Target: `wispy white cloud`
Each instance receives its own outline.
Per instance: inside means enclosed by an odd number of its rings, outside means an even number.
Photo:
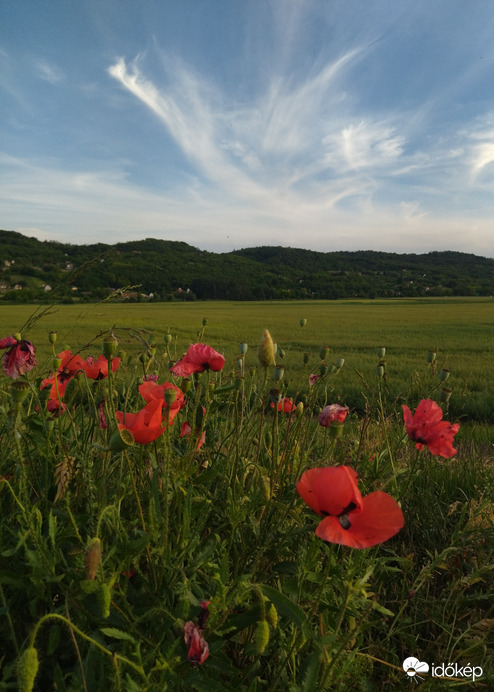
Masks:
[[[65,74],[56,64],[43,58],[40,58],[35,61],[34,65],[37,75],[42,79],[53,85],[55,85],[61,82],[65,79]]]

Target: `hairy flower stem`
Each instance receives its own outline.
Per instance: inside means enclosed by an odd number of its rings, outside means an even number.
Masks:
[[[98,641],[94,639],[82,631],[67,618],[59,614],[53,613],[48,613],[41,618],[36,624],[29,638],[29,647],[34,647],[36,638],[41,627],[49,620],[57,620],[62,622],[70,629],[88,642],[93,646],[112,658],[115,662],[118,661],[127,665],[137,672],[148,685],[147,677],[143,668],[129,659],[109,650]]]
[[[382,396],[382,384],[380,379],[378,385],[378,399],[380,418],[385,442],[393,473],[393,479],[395,488],[395,492],[398,493],[398,486],[396,472],[393,455],[391,448],[385,417],[384,406]]]

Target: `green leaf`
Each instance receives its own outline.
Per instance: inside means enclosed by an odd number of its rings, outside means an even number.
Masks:
[[[129,641],[133,643],[137,643],[134,637],[126,632],[112,627],[108,627],[106,628],[101,628],[100,631],[105,635],[112,638],[116,639]]]

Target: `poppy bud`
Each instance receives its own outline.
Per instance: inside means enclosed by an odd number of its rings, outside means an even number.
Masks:
[[[127,428],[123,428],[120,430],[118,430],[111,436],[109,445],[111,451],[115,453],[123,451],[134,444],[134,438],[131,432]]]
[[[105,357],[109,360],[115,356],[117,349],[118,345],[118,341],[114,335],[111,335],[104,339],[103,344],[103,353]]]
[[[285,358],[286,354],[286,353],[282,347],[278,347],[277,352],[277,356],[278,354],[281,359]]]
[[[322,362],[319,366],[319,370],[320,376],[322,376],[326,375],[328,371],[328,367],[326,363],[324,362]]]
[[[21,341],[22,339],[21,333],[18,332],[13,335],[13,339],[14,337],[17,341]]]
[[[429,364],[431,364],[435,362],[437,354],[435,351],[434,351],[431,350],[427,352],[426,359]]]
[[[320,350],[319,355],[320,360],[324,361],[326,358],[329,352],[329,347],[325,346],[322,346]]]
[[[126,362],[127,354],[128,353],[124,350],[119,350],[117,354],[117,357],[120,358],[122,364]]]
[[[57,370],[61,367],[62,361],[62,359],[58,357],[54,357],[52,360],[52,366],[53,370]]]
[[[278,614],[276,609],[273,603],[270,603],[267,609],[266,610],[266,618],[270,625],[272,629],[276,629],[278,622]]]
[[[336,360],[335,364],[337,368],[337,369],[341,369],[343,367],[345,360],[345,359],[340,357]]]
[[[86,577],[89,580],[94,580],[96,576],[99,565],[101,561],[102,553],[102,547],[100,539],[96,537],[92,539],[86,551],[84,565],[85,563]]]
[[[242,368],[243,363],[243,359],[242,357],[238,357],[235,362],[235,366],[240,369]]]
[[[205,328],[206,324],[207,326],[208,320],[207,318],[203,318],[202,323],[202,324]]]
[[[177,391],[170,387],[164,390],[164,399],[168,407],[169,407],[173,404],[175,400],[177,395]]]
[[[171,333],[165,333],[164,336],[164,341],[167,346],[172,340],[172,336]]]
[[[139,359],[141,363],[145,365],[146,364],[149,362],[150,358],[148,353],[147,352],[143,352],[139,355]]]
[[[276,382],[280,381],[283,377],[284,373],[284,367],[282,366],[275,366],[274,371],[274,378],[275,382]]]
[[[379,379],[383,378],[385,373],[385,370],[383,365],[378,365],[376,368],[376,374]]]
[[[376,350],[377,357],[382,360],[385,356],[386,352],[386,348],[384,347],[378,347]]]
[[[446,369],[442,369],[439,374],[439,378],[441,381],[445,381],[449,378],[450,374],[450,371]]]
[[[260,342],[257,351],[258,359],[263,368],[267,368],[268,366],[275,365],[275,357],[274,344],[270,334],[268,330],[266,329]]]
[[[450,389],[445,387],[441,389],[439,398],[441,402],[445,403],[449,402],[450,396],[451,398],[452,390]]]
[[[256,629],[254,635],[254,641],[255,651],[259,654],[263,654],[269,642],[270,633],[269,632],[269,626],[266,620],[260,620],[257,624]]]
[[[341,421],[337,421],[335,420],[329,425],[328,429],[330,438],[335,439],[341,437],[343,430],[343,425],[344,425]]]
[[[49,420],[45,420],[43,427],[47,435],[50,435],[53,430],[54,426],[54,420],[52,419],[47,419]]]
[[[51,344],[55,344],[57,340],[57,332],[55,331],[50,331],[48,337],[49,337],[49,341]]]
[[[302,401],[299,401],[296,407],[295,411],[295,415],[298,419],[299,418],[303,415],[304,408],[304,405]]]
[[[307,321],[307,319],[303,318],[299,320],[299,323],[300,327],[304,327],[306,325]]]
[[[19,692],[32,692],[39,665],[37,650],[33,647],[28,647],[22,654],[18,660],[17,667],[17,674],[18,688]]]
[[[110,614],[111,594],[109,587],[106,583],[102,583],[99,588],[97,594],[97,599],[100,610],[100,614],[103,619],[108,618]]]
[[[241,355],[245,355],[247,352],[248,348],[248,344],[244,342],[240,343],[239,349],[241,354]]]
[[[310,353],[305,352],[303,355],[303,361],[304,365],[307,365],[309,362],[310,357]]]
[[[26,398],[30,388],[29,383],[25,380],[17,380],[12,382],[10,388],[10,392],[13,399],[14,403],[19,404],[23,402]]]
[[[192,385],[191,381],[187,378],[183,378],[180,384],[180,388],[183,393],[187,392],[191,389]]]

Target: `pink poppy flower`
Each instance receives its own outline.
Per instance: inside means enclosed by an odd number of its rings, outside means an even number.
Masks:
[[[361,549],[371,547],[387,540],[399,532],[404,525],[403,514],[397,502],[385,492],[376,491],[363,498],[357,486],[357,474],[352,468],[345,466],[314,468],[305,472],[297,484],[297,492],[312,510],[324,518],[316,528],[315,534],[324,541]]]
[[[5,374],[13,379],[17,379],[21,375],[29,371],[37,365],[37,361],[35,357],[34,345],[29,341],[24,339],[18,340],[13,337],[7,337],[0,340],[0,349],[8,349],[3,356],[2,361],[4,375]]]
[[[169,369],[174,374],[181,377],[187,377],[194,373],[202,372],[209,369],[213,371],[219,371],[223,369],[225,362],[225,358],[211,347],[205,344],[199,343],[191,345],[183,358]]]
[[[442,420],[443,412],[440,406],[434,400],[428,399],[420,402],[413,416],[410,410],[406,405],[402,405],[405,425],[410,439],[416,442],[416,449],[422,450],[426,445],[432,454],[448,458],[454,455],[457,451],[453,447],[453,438],[460,428],[459,423],[453,424]]]
[[[325,407],[321,412],[319,416],[319,424],[324,427],[329,427],[333,421],[343,422],[348,414],[349,408],[346,406],[342,406],[338,404],[332,404]]]

